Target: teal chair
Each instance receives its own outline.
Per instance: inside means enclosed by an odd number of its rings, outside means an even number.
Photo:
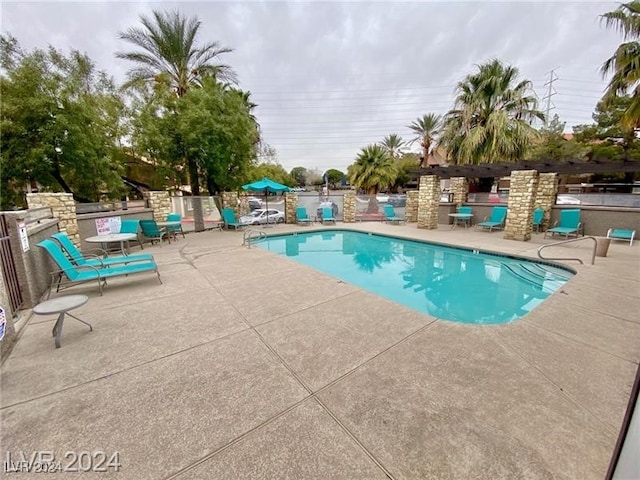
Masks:
[[[632,246],[635,235],[635,230],[627,229],[612,229],[614,228],[608,230],[607,237],[616,240],[629,241],[630,246]]]
[[[224,223],[227,230],[231,227],[237,229],[247,226],[238,222],[235,216],[235,212],[230,208],[223,208],[221,213],[223,218]]]
[[[468,206],[461,206],[457,208],[457,213],[459,214],[470,215],[466,217],[456,217],[454,220],[455,224],[462,225],[466,228],[471,225],[471,218],[473,214],[472,207]]]
[[[160,245],[165,236],[170,244],[170,237],[167,231],[164,227],[159,227],[155,220],[142,219],[144,220],[140,220],[140,227],[141,227],[143,236],[151,241],[152,245],[157,240]]]
[[[56,292],[59,292],[61,288],[67,288],[79,284],[96,281],[101,295],[103,291],[103,284],[105,284],[108,278],[131,275],[137,273],[152,272],[156,273],[159,281],[162,285],[162,282],[157,265],[154,261],[144,261],[125,264],[113,265],[105,267],[86,265],[79,266],[74,264],[63,252],[59,245],[51,239],[45,239],[36,245],[45,250],[60,269],[50,272],[51,278],[51,289],[57,277],[57,285]],[[51,291],[49,290],[48,299]]]
[[[507,212],[507,207],[500,206],[496,206],[492,208],[490,217],[486,218],[485,221],[476,224],[476,229],[480,228],[484,229],[488,229],[490,232],[494,229],[503,229],[505,224]]]
[[[177,225],[167,225],[167,232],[172,235],[173,235],[174,239],[177,239],[177,234],[182,234],[183,238],[185,238],[185,235],[181,223]],[[166,220],[168,222],[181,222],[182,215],[177,213],[169,213]]]
[[[62,250],[73,263],[79,266],[90,266],[103,267],[111,265],[125,264],[142,261],[154,261],[154,257],[150,254],[146,254],[106,257],[103,258],[93,255],[88,256],[80,251],[71,240],[66,233],[59,232],[51,236],[60,244]]]
[[[582,225],[580,221],[580,215],[581,211],[578,209],[565,209],[560,212],[559,222],[554,225],[554,228],[548,229],[545,233],[545,239],[547,234],[556,235],[564,235],[566,239],[570,235],[574,235],[577,237],[581,229]]]
[[[305,207],[297,207],[296,210],[296,216],[298,225],[310,225],[314,222],[308,216],[307,211]]]
[[[538,208],[534,210],[532,224],[534,229],[538,232],[539,232],[543,225],[545,212],[543,208]]]
[[[139,236],[139,232],[140,228],[139,220],[135,219],[123,219],[121,222],[120,233],[125,233],[136,234],[139,245],[143,250],[143,246]]]
[[[395,211],[393,205],[387,204],[384,207],[385,222],[386,221],[387,223],[398,224],[404,222],[404,219],[400,217],[396,216]]]
[[[323,224],[327,223],[331,223],[335,224],[337,222],[336,221],[333,215],[333,211],[331,207],[323,207],[322,210],[322,222]]]

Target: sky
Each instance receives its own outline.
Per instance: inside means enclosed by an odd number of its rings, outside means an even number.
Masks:
[[[394,133],[408,141],[414,137],[407,126],[426,113],[444,114],[453,107],[456,84],[493,57],[519,69],[521,79],[531,80],[541,110],[559,115],[569,132],[572,126],[592,122],[591,115],[607,84],[598,69],[623,40],[617,32],[602,27],[599,15],[617,8],[619,2],[559,1],[530,2],[430,1],[400,2],[329,1],[321,2],[118,2],[15,2],[3,0],[0,4],[0,31],[14,35],[24,49],[45,48],[49,45],[66,52],[74,48],[89,55],[98,67],[122,83],[132,63],[115,57],[116,52],[132,51],[131,46],[118,38],[118,33],[139,25],[140,15],[148,15],[154,10],[178,11],[188,16],[197,16],[201,21],[200,42],[216,41],[234,50],[219,59],[235,69],[242,89],[250,92],[264,141],[276,150],[278,160],[288,171],[297,165],[322,172],[333,167],[345,171],[363,147]],[[419,152],[418,142],[409,148]]]

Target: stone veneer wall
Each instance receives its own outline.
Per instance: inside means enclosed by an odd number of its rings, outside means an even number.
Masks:
[[[56,193],[40,192],[38,193],[30,193],[26,194],[28,209],[47,207],[51,208],[53,217],[58,220],[58,227],[61,232],[65,232],[78,248],[80,248],[80,238],[76,213],[76,204],[71,193]]]
[[[356,191],[349,191],[344,193],[343,214],[343,223],[354,223],[356,220]]]
[[[532,222],[533,210],[538,184],[539,176],[537,170],[524,170],[522,171],[512,171],[510,178],[510,188],[508,200],[508,210],[506,222],[504,238],[522,241],[527,241],[531,238],[532,232]]]
[[[172,202],[168,191],[146,191],[143,195],[146,200],[148,205],[153,211],[153,219],[158,222],[161,222],[166,220],[168,214],[172,212]]]
[[[453,198],[452,202],[458,206],[462,205],[467,201],[468,197],[469,189],[469,185],[468,181],[466,177],[451,177],[449,186],[450,185],[449,189],[452,194]]]
[[[222,208],[229,208],[233,209],[236,214],[238,213],[238,209],[239,203],[238,196],[237,192],[222,192]]]
[[[297,218],[296,211],[298,204],[298,197],[296,193],[292,192],[284,192],[285,206],[285,222],[288,224],[297,224]]]
[[[235,209],[238,216],[247,215],[250,211],[249,198],[249,194],[245,192],[237,195],[237,208]]]
[[[437,229],[438,225],[439,202],[440,196],[440,178],[434,175],[420,176],[418,200],[418,215],[417,213],[418,228],[433,229]]]
[[[555,203],[558,187],[558,177],[557,173],[541,173],[539,176],[538,185],[534,205],[534,209],[538,208],[542,208],[545,212],[543,224],[541,230],[545,230],[549,227],[551,218],[551,210]]]
[[[418,212],[419,190],[413,190],[406,193],[407,197],[405,209],[405,221],[409,223],[414,223],[418,221]]]

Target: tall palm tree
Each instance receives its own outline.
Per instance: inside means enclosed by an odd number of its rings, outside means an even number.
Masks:
[[[158,82],[167,81],[178,97],[182,97],[192,85],[200,85],[203,77],[212,76],[220,81],[235,82],[237,77],[231,67],[217,62],[218,57],[223,54],[233,52],[230,48],[220,46],[219,42],[210,42],[198,47],[197,38],[201,25],[197,17],[185,18],[178,12],[162,12],[154,10],[151,18],[141,15],[140,20],[142,28],[131,28],[119,33],[119,38],[128,42],[140,49],[132,52],[117,52],[116,57],[135,62],[139,65],[128,72],[129,84],[152,81]]]
[[[371,144],[361,149],[354,163],[348,167],[348,176],[350,184],[357,188],[365,191],[365,193],[374,195],[380,191],[390,187],[394,184],[397,174],[397,167],[395,162],[387,153],[384,148],[376,144]],[[375,197],[370,198],[368,212],[371,213],[378,213],[378,206]]]
[[[446,115],[443,133],[440,141],[448,151],[454,163],[463,164],[490,163],[504,161],[516,161],[525,157],[538,133],[532,124],[536,119],[544,121],[545,115],[537,109],[537,101],[531,90],[531,82],[527,80],[517,82],[518,72],[517,68],[504,65],[497,59],[479,66],[477,72],[469,75],[458,84],[454,108]]]
[[[419,142],[422,149],[422,153],[420,160],[419,168],[423,168],[427,163],[429,155],[432,153],[432,147],[434,146],[436,137],[439,134],[442,123],[442,116],[431,113],[430,114],[426,114],[421,118],[416,119],[412,124],[407,126],[417,135],[414,139],[409,142],[410,145],[417,141]]]
[[[629,40],[620,45],[611,57],[603,65],[601,69],[603,77],[611,73],[613,74],[604,97],[605,102],[618,95],[624,95],[632,91],[632,101],[622,118],[622,125],[628,128],[640,128],[640,1],[635,0],[622,5],[614,11],[605,14],[600,17],[607,28],[612,27],[622,33],[624,40]]]
[[[405,149],[405,143],[399,135],[395,134],[390,134],[383,139],[380,145],[387,153],[392,159],[397,160],[401,156]]]

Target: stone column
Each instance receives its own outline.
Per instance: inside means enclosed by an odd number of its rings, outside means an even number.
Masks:
[[[539,176],[538,185],[534,205],[534,209],[538,208],[542,208],[545,212],[542,230],[545,230],[549,227],[551,210],[555,202],[558,189],[558,177],[557,173],[541,173]]]
[[[30,193],[26,194],[28,209],[47,207],[51,208],[53,217],[58,219],[58,226],[61,232],[65,232],[79,249],[81,244],[76,213],[76,205],[72,194],[68,193],[54,193],[41,192],[37,193]]]
[[[236,214],[238,214],[239,201],[237,192],[222,192],[222,208],[229,208],[233,209]]]
[[[292,192],[284,192],[285,206],[285,222],[288,224],[297,224],[297,218],[296,211],[298,204],[298,197],[296,193]]]
[[[158,222],[166,221],[167,216],[172,210],[172,203],[168,191],[146,191],[143,195],[149,206],[153,211],[153,219]]]
[[[510,188],[508,200],[508,211],[506,221],[504,238],[522,241],[526,241],[530,240],[532,233],[532,222],[533,210],[538,184],[538,172],[535,170],[524,170],[522,171],[512,171],[510,178]]]
[[[248,214],[251,209],[249,203],[249,193],[243,192],[237,195],[237,202],[236,213],[238,216],[242,216]]]
[[[349,191],[344,194],[343,219],[343,223],[354,223],[356,220],[356,195],[355,191]]]
[[[407,197],[405,209],[405,221],[408,223],[414,223],[418,221],[418,212],[419,190],[413,190],[406,193]]]
[[[467,201],[468,197],[469,189],[469,185],[468,181],[466,177],[452,177],[450,180],[450,191],[453,197],[453,203],[460,206]]]
[[[417,216],[418,228],[433,229],[437,229],[438,225],[438,215],[440,192],[440,178],[434,175],[420,176],[418,199],[418,212]]]

